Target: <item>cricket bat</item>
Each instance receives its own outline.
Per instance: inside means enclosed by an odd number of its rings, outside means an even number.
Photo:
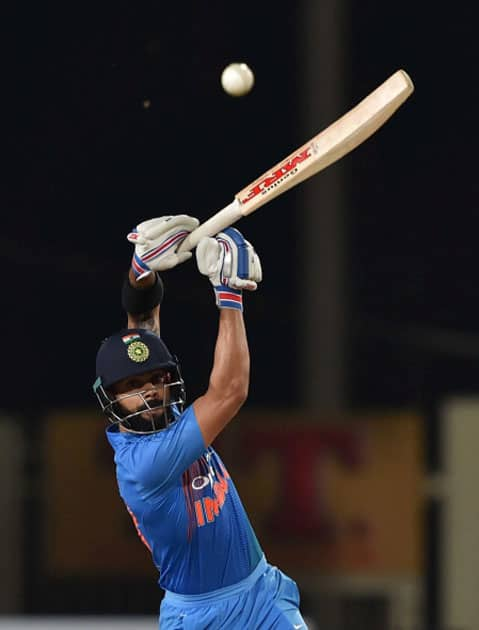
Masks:
[[[179,248],[179,252],[193,249],[204,236],[212,236],[234,223],[242,217],[251,214],[270,201],[301,182],[331,165],[356,148],[377,131],[394,113],[414,91],[413,82],[404,70],[398,70],[351,110],[236,194],[233,202],[215,214],[188,235]]]

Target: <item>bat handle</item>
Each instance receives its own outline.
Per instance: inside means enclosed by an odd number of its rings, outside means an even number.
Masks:
[[[188,235],[178,248],[178,252],[190,251],[195,248],[201,239],[206,236],[213,236],[224,229],[230,226],[243,216],[241,210],[241,204],[236,197],[231,204],[225,207],[199,226]]]

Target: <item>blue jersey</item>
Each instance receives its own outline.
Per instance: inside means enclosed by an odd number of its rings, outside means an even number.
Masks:
[[[159,584],[163,589],[182,594],[199,594],[233,585],[248,577],[255,569],[263,554],[232,480],[218,455],[212,447],[206,448],[193,408],[191,405],[165,430],[145,436],[119,431],[117,425],[107,428],[107,436],[115,452],[116,471],[120,494],[132,517],[140,537],[152,554],[154,562],[160,573]]]

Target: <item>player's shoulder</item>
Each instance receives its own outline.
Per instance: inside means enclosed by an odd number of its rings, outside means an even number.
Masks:
[[[116,451],[122,450],[124,455],[132,457],[132,464],[145,459],[145,453],[165,449],[181,440],[196,431],[197,423],[196,417],[192,406],[188,406],[184,411],[175,413],[175,420],[162,430],[146,434],[138,434],[127,432],[117,432],[109,435],[114,436],[111,440]]]
[[[148,434],[142,437],[146,438],[145,442],[167,441],[172,439],[176,434],[181,433],[186,430],[189,425],[193,424],[197,424],[195,413],[192,405],[189,405],[187,408],[180,412],[180,411],[175,412],[175,419],[165,428],[154,433]]]
[[[144,488],[151,489],[160,492],[171,485],[174,485],[181,475],[205,450],[205,445],[194,415],[192,408],[187,407],[170,426],[159,432],[141,436],[136,440],[128,441],[128,446],[119,454],[117,450],[117,461],[121,461],[123,468],[128,471],[128,475]]]

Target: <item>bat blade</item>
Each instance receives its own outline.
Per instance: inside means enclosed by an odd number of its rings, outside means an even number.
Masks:
[[[376,132],[394,113],[414,91],[413,82],[404,70],[398,70],[358,104],[340,118],[235,195],[234,201],[214,215],[190,234],[180,246],[179,251],[192,250],[204,236],[212,236],[231,225],[243,216],[247,216],[276,197],[308,178],[323,170],[356,148]]]
[[[294,186],[331,165],[356,148],[377,131],[412,93],[414,89],[413,83],[405,71],[400,69],[352,109],[252,183],[238,193],[236,197],[240,202],[243,216],[250,214],[258,208]]]

